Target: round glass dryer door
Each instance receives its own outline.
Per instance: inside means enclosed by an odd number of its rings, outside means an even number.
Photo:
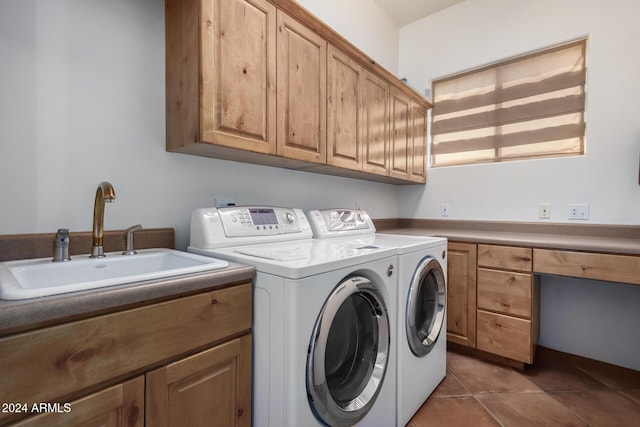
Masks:
[[[326,301],[316,322],[311,339],[307,361],[307,388],[309,402],[314,413],[325,423],[332,426],[350,426],[362,419],[373,405],[382,385],[387,368],[390,342],[388,313],[383,299],[380,293],[369,279],[360,276],[347,278],[336,287]]]
[[[412,277],[408,295],[406,311],[406,330],[409,347],[416,356],[422,357],[428,354],[434,346],[441,331],[444,322],[446,297],[445,279],[441,265],[437,260],[431,257],[425,257],[418,265]]]

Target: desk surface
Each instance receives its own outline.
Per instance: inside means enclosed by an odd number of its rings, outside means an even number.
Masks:
[[[397,220],[375,220],[379,232],[410,235],[424,235],[445,237],[452,241],[483,243],[549,249],[615,254],[640,255],[640,226],[583,224],[539,223],[470,221],[413,219],[401,219]]]

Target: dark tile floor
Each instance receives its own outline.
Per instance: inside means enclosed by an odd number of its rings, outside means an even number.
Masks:
[[[534,364],[522,371],[470,356],[449,351],[447,355],[447,375],[439,386],[410,421],[407,427],[472,427],[499,426],[508,427],[575,426],[640,427],[640,371],[631,370],[539,347],[537,351]]]

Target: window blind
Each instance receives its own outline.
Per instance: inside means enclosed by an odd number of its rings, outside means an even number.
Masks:
[[[547,49],[433,82],[433,102],[431,132],[431,166],[439,166],[501,161],[519,159],[584,154],[585,119],[586,39],[581,40]]]

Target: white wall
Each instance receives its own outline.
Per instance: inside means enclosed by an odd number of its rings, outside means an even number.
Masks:
[[[390,185],[218,160],[165,152],[164,0],[24,0],[0,2],[0,234],[51,232],[63,227],[78,231],[91,230],[93,201],[98,183],[106,179],[115,186],[117,201],[106,206],[105,229],[122,229],[137,223],[147,227],[174,227],[176,231],[176,248],[185,249],[188,243],[190,213],[195,208],[213,205],[215,196],[233,196],[239,204],[272,204],[299,207],[306,209],[341,206],[354,207],[357,201],[376,218],[397,217],[395,186]],[[365,42],[377,29],[377,21],[349,9],[340,11],[339,18],[354,21],[350,36]],[[381,58],[394,58],[398,47],[381,45],[374,52]]]
[[[584,156],[438,168],[429,170],[427,187],[407,187],[400,190],[400,215],[406,217],[437,218],[440,214],[440,203],[450,203],[450,219],[538,221],[537,203],[544,202],[552,203],[552,222],[567,222],[568,203],[590,203],[590,223],[640,224],[640,188],[638,184],[638,168],[640,149],[640,122],[637,115],[638,96],[640,92],[640,56],[636,54],[640,31],[637,19],[640,14],[640,3],[636,0],[620,0],[613,2],[597,0],[467,0],[450,8],[400,28],[400,72],[407,77],[411,85],[424,88],[433,79],[580,37],[588,36],[588,60],[586,152]]]
[[[537,203],[552,202],[552,222],[567,222],[568,203],[589,203],[591,223],[640,224],[640,188],[638,184],[638,165],[640,146],[640,121],[636,110],[640,91],[640,56],[636,54],[640,31],[636,18],[640,15],[640,3],[636,0],[620,0],[613,2],[601,0],[467,0],[439,13],[400,28],[400,71],[414,86],[424,88],[433,79],[588,35],[588,59],[586,156],[428,169],[426,187],[405,187],[398,189],[400,217],[439,218],[441,202],[450,203],[450,219],[521,221],[537,221]],[[628,285],[545,276],[542,280],[541,345],[640,370],[640,341],[636,338],[639,325],[640,287]]]
[[[399,29],[390,16],[386,14],[374,0],[296,0],[306,9],[329,25],[337,32],[393,74],[398,74],[398,57]]]

